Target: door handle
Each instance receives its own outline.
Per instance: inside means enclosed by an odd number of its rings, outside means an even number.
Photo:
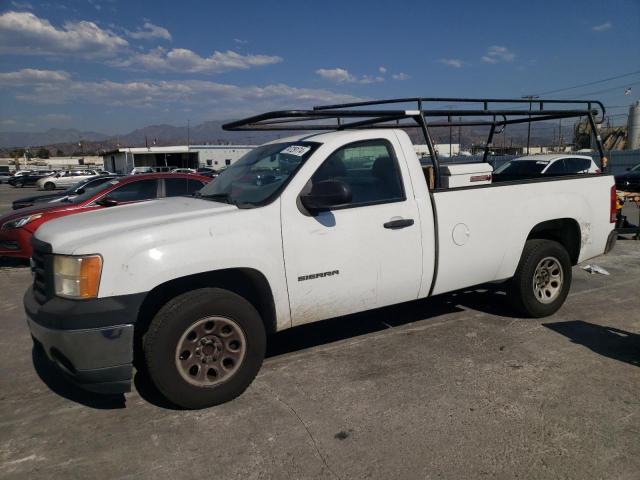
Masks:
[[[411,219],[397,219],[399,220],[394,220],[387,222],[383,224],[384,228],[388,229],[392,229],[392,230],[405,228],[413,225],[415,220]]]

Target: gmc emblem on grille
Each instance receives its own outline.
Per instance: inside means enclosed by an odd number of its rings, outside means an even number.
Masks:
[[[313,274],[300,276],[299,275],[298,280],[299,282],[308,280],[312,280],[317,278],[326,277],[337,275],[339,275],[339,270],[332,270],[334,271],[330,271]]]

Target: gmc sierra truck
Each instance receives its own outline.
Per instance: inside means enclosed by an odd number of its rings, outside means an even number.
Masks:
[[[421,165],[402,121],[411,120],[430,138],[425,120],[431,110],[348,110],[340,106],[318,110],[274,112],[226,125],[228,129],[268,129],[299,118],[312,124],[305,129],[321,131],[272,141],[251,151],[193,197],[176,197],[89,212],[48,222],[38,229],[33,240],[33,285],[25,294],[24,303],[34,343],[74,381],[90,391],[108,393],[130,391],[133,365],[146,371],[159,391],[171,402],[185,408],[201,408],[232,400],[247,388],[261,368],[269,335],[295,326],[449,292],[488,282],[505,281],[509,297],[526,317],[542,317],[555,313],[566,299],[572,280],[572,265],[605,253],[613,246],[616,205],[614,178],[606,174],[586,174],[491,183],[491,167],[486,163],[440,165],[435,155],[433,165]],[[530,110],[490,111],[482,108],[495,130],[511,118],[536,118]],[[332,130],[317,121],[330,117],[338,118]],[[546,109],[540,118],[556,115],[571,116]],[[569,110],[576,115],[594,115],[590,110]],[[385,122],[401,120],[394,129]],[[304,127],[286,124],[287,130]]]

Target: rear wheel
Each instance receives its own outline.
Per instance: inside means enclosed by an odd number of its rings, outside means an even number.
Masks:
[[[567,252],[563,245],[555,241],[540,239],[534,239],[526,242],[516,273],[510,282],[510,295],[517,309],[522,312],[525,316],[538,318],[552,315],[562,306],[568,294],[572,278],[571,261]]]
[[[266,351],[266,333],[261,317],[251,303],[233,292],[216,288],[203,288],[178,296],[167,303],[155,316],[143,340],[143,346],[146,364],[151,379],[160,392],[173,403],[184,408],[204,408],[229,401],[241,394],[251,383],[260,369]]]
[[[55,184],[52,182],[46,182],[44,185],[44,189],[48,191],[50,191],[55,189]]]

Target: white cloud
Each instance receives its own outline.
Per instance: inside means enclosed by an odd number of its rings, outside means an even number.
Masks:
[[[322,68],[315,71],[315,73],[324,79],[337,83],[355,83],[368,84],[372,83],[383,82],[384,78],[380,76],[363,75],[360,77],[351,74],[348,70],[341,68],[326,69]]]
[[[33,10],[33,6],[31,3],[27,2],[23,2],[15,1],[15,0],[11,2],[11,5],[15,8],[22,10]]]
[[[388,71],[387,70],[385,67],[381,66],[378,69],[379,73],[384,74]]]
[[[2,119],[0,122],[1,125],[10,126],[15,125],[17,124],[16,120],[6,118],[8,119]]]
[[[439,60],[439,62],[447,66],[455,68],[460,68],[464,66],[465,64],[466,63],[459,59],[452,58],[450,59],[443,59]]]
[[[248,40],[241,39],[237,38],[234,38],[233,40],[236,44],[240,45],[244,45],[249,43]]]
[[[486,63],[494,64],[498,63],[502,61],[506,62],[510,62],[514,60],[516,55],[512,52],[506,47],[502,46],[490,46],[487,51],[485,55],[481,57],[481,60]]]
[[[151,71],[167,71],[185,73],[218,73],[231,70],[243,69],[279,63],[284,60],[279,56],[259,55],[245,55],[229,50],[225,52],[215,51],[210,57],[203,57],[190,50],[179,48],[169,50],[159,47],[145,53],[138,53],[122,61],[114,63],[115,66],[138,68]]]
[[[0,15],[0,53],[29,54],[74,54],[89,58],[94,57],[111,56],[129,45],[127,41],[110,31],[101,29],[98,25],[90,21],[66,22],[62,28],[57,28],[48,21],[28,12],[20,12],[10,11]]]
[[[395,74],[393,74],[392,77],[395,80],[402,81],[407,80],[411,78],[408,74],[400,72],[401,73]]]
[[[29,69],[23,69],[18,71],[12,72],[0,73],[0,86],[9,86],[18,87],[42,84],[66,82],[71,78],[68,73],[64,71]]]
[[[243,86],[198,80],[163,81],[157,80],[147,80],[123,82],[105,81],[94,82],[73,80],[67,76],[65,80],[54,82],[37,82],[18,84],[12,81],[21,72],[9,72],[0,75],[0,86],[14,87],[16,99],[39,104],[63,104],[68,102],[115,106],[122,106],[128,108],[163,108],[168,106],[184,108],[204,106],[207,108],[228,106],[231,113],[234,108],[243,107],[246,112],[272,108],[309,106],[319,103],[341,103],[360,100],[359,98],[322,89],[299,88],[280,83],[263,86]]]
[[[345,69],[340,68],[328,69],[320,68],[315,73],[325,79],[333,81],[337,83],[350,82],[348,83],[356,82],[357,78],[351,74]]]
[[[605,22],[605,23],[598,25],[592,27],[592,30],[596,32],[601,32],[606,31],[612,28],[613,24],[609,21]]]
[[[166,28],[158,26],[146,20],[142,28],[139,28],[135,31],[127,31],[128,36],[135,39],[149,40],[154,39],[161,39],[171,41],[172,37],[170,33]]]

